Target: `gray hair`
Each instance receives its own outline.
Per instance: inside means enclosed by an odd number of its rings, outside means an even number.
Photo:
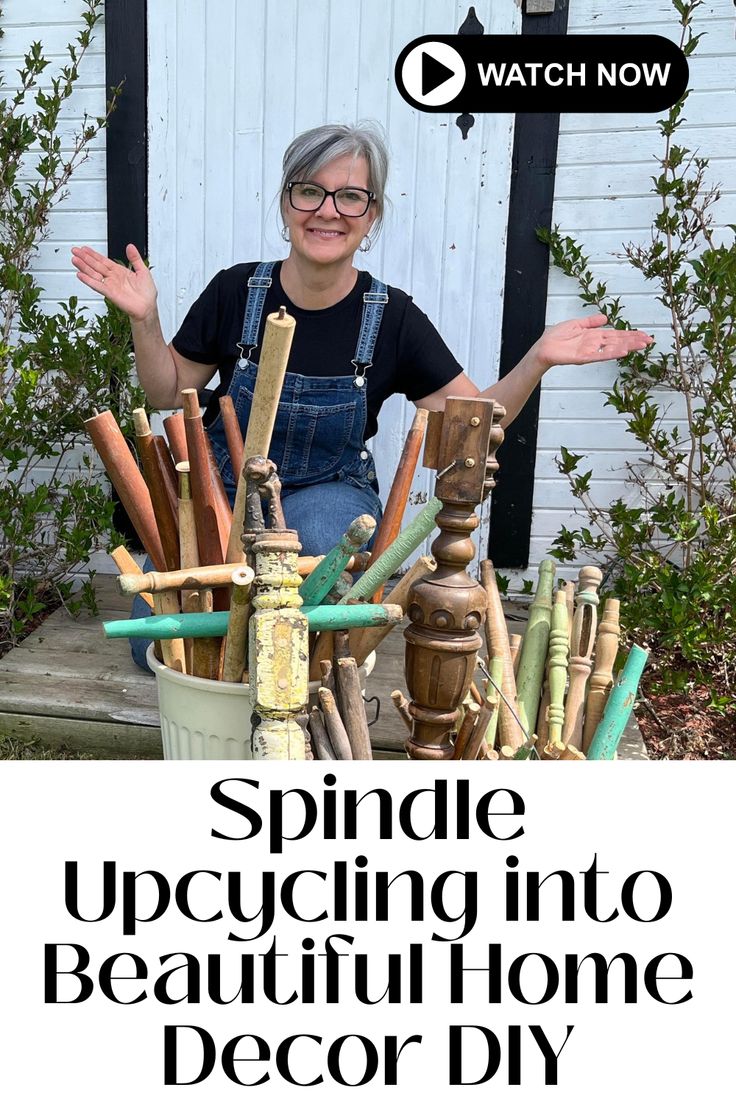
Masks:
[[[280,197],[283,204],[287,185],[290,181],[307,179],[329,162],[346,155],[363,156],[367,162],[369,189],[375,193],[376,218],[374,224],[376,231],[380,228],[386,202],[385,191],[388,168],[388,153],[385,136],[379,124],[367,120],[354,126],[339,124],[326,124],[306,131],[293,139],[284,153]]]

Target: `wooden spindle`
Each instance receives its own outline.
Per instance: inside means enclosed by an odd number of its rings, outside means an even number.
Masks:
[[[322,687],[317,691],[328,735],[337,759],[344,760],[353,760],[352,750],[345,726],[340,716],[333,693],[328,689]]]
[[[219,403],[222,421],[233,473],[237,481],[243,466],[244,457],[243,452],[243,439],[233,401],[231,396],[226,395],[219,397]]]
[[[281,485],[273,462],[259,456],[247,458],[244,463],[245,493],[248,510],[260,513],[261,499],[265,503],[272,528],[257,533],[250,550],[255,564],[256,582],[253,602],[254,610],[249,622],[249,679],[252,706],[258,721],[252,733],[251,746],[254,758],[281,759],[304,759],[304,740],[298,720],[306,706],[308,694],[308,622],[298,590],[301,580],[296,570],[299,545],[297,532],[286,528],[280,498]]]
[[[498,700],[487,700],[480,706],[477,719],[463,752],[462,759],[468,761],[477,761],[483,751],[482,759],[486,757],[485,752],[487,748],[486,735],[493,718],[497,714]]]
[[[502,661],[503,669],[501,688],[509,706],[502,699],[499,707],[498,736],[500,745],[515,748],[521,747],[525,739],[511,708],[518,714],[517,701],[517,691],[513,660],[509,637],[494,568],[492,561],[486,559],[481,562],[480,569],[481,582],[487,598],[487,608],[485,624],[485,633],[489,664],[497,657]]]
[[[137,563],[125,547],[121,545],[112,550],[110,554],[117,567],[121,574],[141,576],[144,575],[142,569]],[[151,609],[153,609],[153,599],[150,593],[144,590],[140,593],[142,598]]]
[[[163,424],[175,464],[179,464],[188,460],[186,433],[184,421],[184,415],[182,411],[178,411],[163,419]]]
[[[374,594],[402,565],[436,527],[436,517],[442,505],[440,498],[433,497],[377,560],[372,557],[370,565],[342,602],[354,600],[371,600]]]
[[[371,538],[376,526],[376,520],[371,516],[366,514],[360,516],[350,523],[346,532],[307,578],[301,583],[300,594],[305,604],[315,605],[321,603],[340,577],[353,555]]]
[[[605,601],[603,616],[600,622],[595,644],[594,665],[591,675],[586,703],[583,736],[583,751],[587,753],[594,734],[603,714],[606,702],[613,684],[613,669],[618,651],[620,638],[619,610],[620,604],[618,599],[610,598]]]
[[[434,561],[429,557],[420,557],[398,582],[391,592],[391,603],[400,605],[406,613],[407,603],[412,583],[430,570],[434,570]],[[362,665],[369,654],[375,650],[394,625],[381,627],[361,629],[351,638],[351,649],[359,665]],[[332,651],[332,643],[329,637],[320,637],[316,641],[310,662],[310,678],[319,678],[319,664],[321,660],[328,657]],[[345,604],[350,592],[339,601],[341,605]]]
[[[312,737],[315,753],[318,760],[335,761],[337,757],[330,741],[321,712],[317,706],[313,706],[309,714],[309,727]]]
[[[549,692],[547,744],[558,745],[561,750],[564,746],[562,737],[565,715],[565,694],[568,671],[568,649],[567,598],[564,589],[556,591],[553,604],[549,645]],[[544,747],[540,736],[539,743]]]
[[[230,530],[232,523],[232,511],[228,497],[217,462],[209,435],[205,432],[205,441],[208,457],[210,476],[212,482],[215,511],[220,542],[223,551],[227,549]]]
[[[429,760],[448,759],[454,754],[450,736],[473,675],[487,601],[483,587],[470,577],[466,569],[476,550],[470,535],[479,523],[474,511],[491,487],[497,464],[494,453],[504,437],[499,423],[505,412],[490,400],[449,398],[445,407],[438,463],[440,467],[435,490],[442,507],[435,519],[440,531],[431,548],[438,567],[435,572],[412,585],[407,612],[411,623],[405,631],[405,677],[412,700],[409,709],[415,724],[406,746],[409,757]]]
[[[587,756],[588,760],[612,760],[634,707],[640,680],[649,655],[649,651],[633,644],[624,667],[617,679],[609,695],[602,717],[594,734]]]
[[[148,488],[168,570],[176,570],[180,567],[178,522],[178,498],[173,481],[173,465],[163,440],[155,438],[151,431],[147,416],[143,408],[137,408],[133,413],[137,447],[143,473]],[[171,477],[167,469],[171,464]]]
[[[164,665],[173,670],[183,673],[187,671],[183,638],[161,639],[161,649]],[[179,613],[179,600],[175,592],[157,593],[153,595],[154,613],[159,616]]]
[[[85,427],[104,465],[105,469],[144,548],[157,569],[162,571],[166,569],[166,562],[148,488],[112,413],[107,410],[85,420]]]
[[[178,492],[178,517],[180,564],[182,570],[189,570],[199,565],[199,556],[193,508],[191,497],[190,470],[188,461],[180,461],[175,465],[179,483]],[[186,613],[202,612],[198,590],[181,590],[181,610]],[[185,650],[188,673],[194,672],[192,639],[185,639]]]
[[[590,657],[594,646],[597,622],[596,608],[599,600],[597,590],[602,580],[602,572],[594,566],[585,566],[580,570],[570,650],[569,671],[569,686],[565,708],[565,720],[563,732],[563,743],[582,750],[583,715],[586,687],[592,665]]]
[[[192,673],[198,677],[214,681],[220,680],[223,643],[222,637],[213,633],[209,635],[196,637],[192,640]],[[212,614],[214,607],[214,596],[212,588],[202,587],[197,592],[199,613],[205,615]]]
[[[347,732],[354,760],[369,760],[373,759],[364,702],[357,665],[354,656],[337,657],[333,668],[341,716]]]
[[[482,708],[474,702],[468,702],[465,707],[465,713],[455,738],[453,750],[451,758],[457,761],[463,758],[463,754],[473,731]]]
[[[192,495],[199,548],[200,563],[206,565],[223,563],[223,551],[220,539],[214,489],[210,467],[209,448],[202,420],[196,389],[184,389],[182,393]]]
[[[195,566],[180,570],[183,574],[163,571],[146,573],[144,582],[140,581],[144,573],[133,561],[134,566],[119,577],[119,585],[121,593],[131,595],[139,593],[150,585],[159,590],[172,589],[196,589],[200,587],[223,587],[229,584],[233,572],[243,564],[237,563]],[[307,575],[314,565],[312,556],[304,558],[305,564],[300,556],[297,561],[297,570],[301,578]],[[132,573],[134,577],[129,578]]]
[[[295,320],[282,309],[267,316],[252,404],[243,448],[244,461],[256,456],[268,457],[275,420],[295,329]],[[244,525],[246,502],[246,480],[242,468],[239,475],[226,558],[229,562],[244,560],[244,553],[241,539]]]
[[[390,546],[399,534],[426,429],[429,411],[423,408],[417,408],[406,439],[373,546],[373,553],[375,560]],[[373,596],[373,601],[380,603],[384,588],[382,584]]]
[[[244,564],[233,572],[229,621],[227,636],[225,640],[222,674],[222,681],[241,682],[246,665],[248,630],[250,607],[251,588],[254,576],[253,570]]]
[[[335,689],[335,681],[333,669],[333,665],[331,660],[325,660],[321,662],[321,674],[320,681],[322,686],[331,690],[334,695]]]
[[[104,634],[113,639],[122,637],[158,639],[166,639],[176,636],[197,638],[211,636],[226,636],[230,614],[225,610],[212,613],[172,614],[162,620],[156,617],[152,618],[103,622]],[[332,606],[302,607],[310,631],[331,631],[377,625],[399,624],[403,619],[401,607],[388,604],[380,605],[362,604],[350,607]]]
[[[517,696],[526,713],[530,733],[536,732],[536,725],[548,648],[551,622],[552,602],[552,593],[555,570],[555,563],[547,558],[539,566],[539,578],[535,594],[529,609],[529,615],[521,649],[517,679]]]

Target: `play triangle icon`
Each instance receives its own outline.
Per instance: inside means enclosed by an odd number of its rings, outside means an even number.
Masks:
[[[425,50],[422,54],[421,65],[421,96],[426,96],[455,75],[455,71],[446,66]]]

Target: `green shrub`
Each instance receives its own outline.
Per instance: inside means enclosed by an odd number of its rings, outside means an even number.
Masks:
[[[649,282],[670,316],[671,345],[630,355],[621,362],[620,374],[605,400],[625,419],[628,430],[642,447],[642,461],[627,465],[626,493],[605,507],[595,503],[590,492],[591,472],[579,470],[584,457],[563,449],[557,466],[567,476],[587,522],[576,529],[562,528],[552,554],[564,561],[581,554],[601,560],[615,594],[625,601],[627,624],[640,640],[658,648],[660,662],[673,668],[686,662],[705,684],[716,670],[720,683],[733,689],[736,670],[736,490],[736,228],[730,227],[725,244],[713,235],[713,209],[720,191],[706,184],[707,161],[677,142],[688,93],[658,123],[664,146],[651,187],[659,202],[649,242],[625,246],[624,257]],[[549,243],[555,265],[578,282],[580,298],[604,313],[615,327],[628,327],[619,300],[594,275],[580,245],[557,228],[539,236]],[[681,47],[689,56],[701,36],[692,33],[692,16],[703,0],[674,1],[682,29]],[[684,410],[683,427],[666,420],[675,395]]]
[[[111,406],[125,422],[129,405],[140,401],[131,391],[132,361],[127,317],[111,308],[99,317],[88,317],[73,295],[52,314],[41,308],[40,289],[30,269],[38,244],[48,237],[50,214],[66,194],[66,186],[97,135],[106,125],[121,90],[113,89],[103,118],[86,119],[70,150],[63,148],[59,130],[60,110],[73,95],[81,62],[104,10],[103,0],[83,0],[82,28],[68,48],[69,62],[40,89],[39,80],[49,64],[38,41],[30,46],[23,65],[9,87],[5,74],[0,75],[0,647],[16,640],[47,606],[63,600],[75,608],[93,601],[89,586],[72,600],[69,571],[86,563],[111,526],[112,506],[97,467],[86,455],[83,421],[95,406]]]

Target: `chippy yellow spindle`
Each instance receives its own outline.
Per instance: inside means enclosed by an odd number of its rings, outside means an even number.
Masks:
[[[301,612],[302,600],[298,592],[301,580],[297,570],[297,556],[300,547],[294,530],[264,531],[253,545],[256,576],[253,602],[254,610],[249,623],[249,676],[252,708],[258,716],[258,723],[252,732],[251,747],[253,759],[305,759],[304,732],[295,718],[306,709],[308,694],[308,624],[306,615]]]

